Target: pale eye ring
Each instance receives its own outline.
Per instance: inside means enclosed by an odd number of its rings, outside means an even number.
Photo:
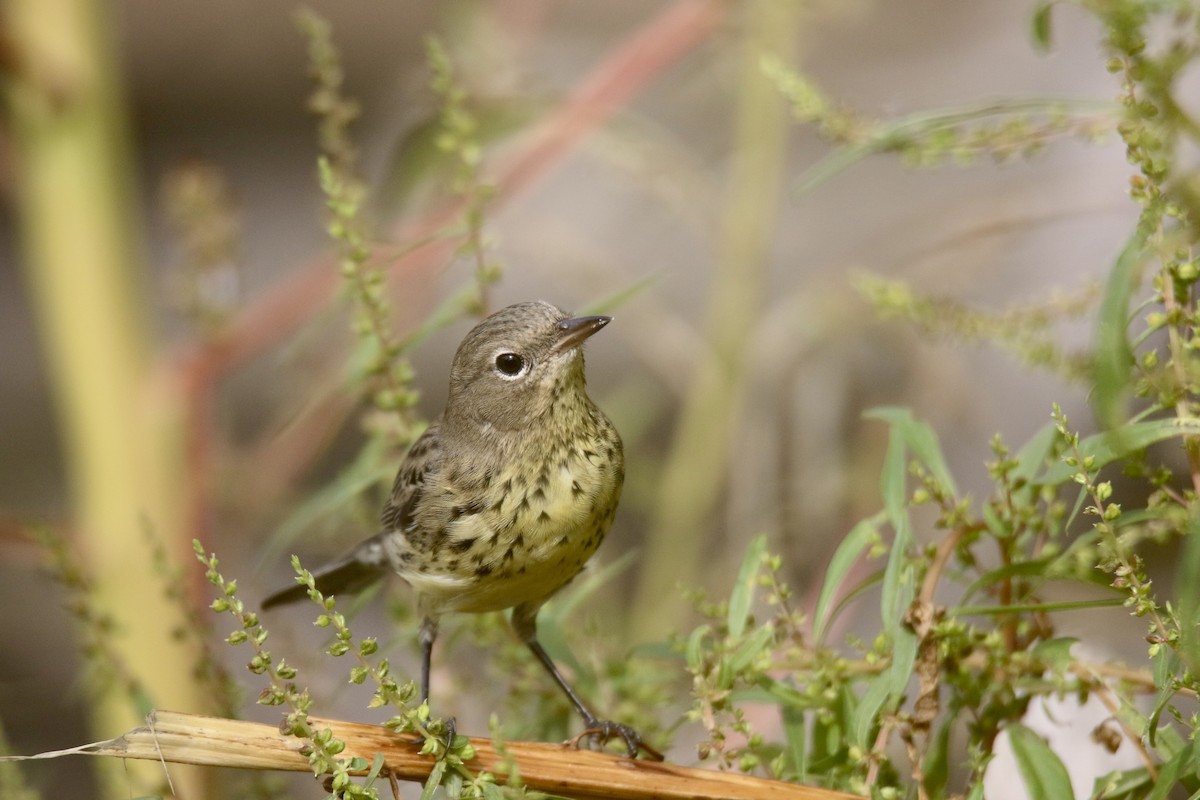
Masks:
[[[509,379],[517,378],[525,372],[528,368],[528,362],[520,355],[516,353],[507,351],[499,353],[495,358],[494,361],[496,371],[503,377]]]

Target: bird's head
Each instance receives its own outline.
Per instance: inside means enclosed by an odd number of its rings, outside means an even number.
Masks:
[[[585,393],[583,342],[606,325],[612,317],[602,316],[573,317],[549,303],[533,301],[508,306],[485,318],[468,333],[457,350],[452,366],[446,416],[448,421],[465,422],[507,431],[521,428],[540,416],[556,403]]]

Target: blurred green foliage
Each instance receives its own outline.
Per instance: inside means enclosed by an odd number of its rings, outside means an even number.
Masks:
[[[729,600],[706,606],[708,621],[681,644],[696,691],[690,717],[709,731],[701,752],[718,763],[880,797],[983,797],[983,777],[1005,732],[1030,798],[1071,797],[1071,785],[1059,754],[1020,720],[1038,696],[1098,697],[1112,713],[1114,745],[1136,747],[1145,766],[1097,778],[1091,797],[1164,797],[1200,790],[1200,759],[1196,758],[1200,552],[1200,376],[1196,244],[1200,236],[1195,173],[1186,154],[1200,143],[1200,130],[1179,94],[1182,74],[1200,57],[1200,11],[1192,3],[1129,2],[1079,3],[1103,24],[1109,71],[1121,81],[1119,106],[1074,123],[1063,106],[1046,118],[1046,126],[1092,138],[1113,118],[1132,165],[1131,196],[1142,212],[1125,248],[1113,261],[1098,306],[1094,289],[1070,299],[991,316],[894,282],[868,277],[859,286],[878,311],[959,341],[995,343],[1064,378],[1088,381],[1103,433],[1083,437],[1055,405],[1051,423],[1013,451],[998,436],[992,441],[991,495],[978,500],[957,490],[933,430],[901,408],[871,413],[891,430],[880,483],[882,511],[851,530],[828,566],[811,625],[798,620],[779,577],[781,562],[755,541]],[[807,78],[770,59],[763,67],[792,101],[800,121],[816,125],[841,148],[799,182],[807,192],[869,152],[898,152],[911,164],[925,166],[985,151],[1007,158],[1034,148],[1045,134],[1024,120],[1030,103],[999,104],[987,110],[1013,121],[965,132],[956,126],[976,115],[936,112],[891,123],[864,123],[825,99]],[[1098,608],[1144,620],[1147,646],[1141,666],[1090,660],[1087,644],[1055,633],[1071,613]],[[832,638],[838,614],[873,587],[880,594],[882,628],[868,641]],[[1063,353],[1052,326],[1086,311],[1095,320],[1091,351]],[[1178,552],[1173,586],[1155,584],[1145,563],[1149,552]],[[1051,3],[1036,9],[1033,28],[1040,46],[1051,41]],[[851,566],[864,557],[879,564],[863,578]],[[764,704],[776,712],[752,722],[747,710]],[[1157,442],[1186,453],[1183,465]],[[967,770],[950,769],[965,748]]]
[[[1028,157],[1056,138],[1085,143],[1118,135],[1135,170],[1129,188],[1141,216],[1101,283],[1041,303],[990,314],[896,281],[862,276],[857,288],[880,316],[912,324],[927,336],[1005,348],[1027,365],[1088,386],[1102,432],[1087,435],[1056,406],[1045,410],[1051,422],[1023,443],[992,439],[988,494],[978,499],[960,489],[932,426],[899,407],[876,408],[868,422],[888,429],[875,512],[850,527],[826,568],[811,611],[799,606],[784,561],[764,536],[750,542],[729,597],[714,601],[689,586],[701,625],[628,654],[586,648],[595,629],[573,617],[626,563],[589,575],[549,606],[541,619],[545,646],[572,671],[583,694],[654,740],[682,732],[700,740],[699,756],[719,766],[881,797],[982,797],[983,779],[1002,734],[1009,741],[1030,797],[1069,797],[1071,791],[1060,755],[1021,720],[1035,697],[1099,697],[1112,713],[1121,745],[1138,749],[1145,766],[1099,778],[1093,798],[1161,797],[1200,790],[1200,759],[1195,742],[1200,669],[1200,425],[1199,292],[1200,184],[1187,156],[1200,144],[1200,127],[1177,92],[1200,54],[1200,12],[1191,3],[1148,0],[1071,3],[1097,18],[1120,99],[1116,105],[1032,97],[874,120],[846,108],[774,52],[756,53],[757,71],[790,106],[796,124],[812,126],[835,146],[830,156],[796,178],[796,191],[810,195],[868,155],[895,155],[910,167],[930,168]],[[435,40],[426,49],[440,110],[429,138],[444,159],[450,189],[464,211],[441,231],[474,266],[473,277],[406,339],[393,335],[382,268],[372,260],[373,225],[349,127],[358,107],[340,94],[340,69],[328,26],[308,12],[301,17],[318,86],[312,105],[322,119],[320,176],[358,333],[353,382],[370,401],[366,441],[354,463],[295,507],[274,548],[323,519],[346,520],[351,500],[388,480],[398,449],[420,431],[408,353],[432,330],[488,308],[488,289],[503,273],[487,251],[486,224],[492,190],[479,170],[484,144],[474,101],[455,77],[453,57]],[[349,682],[375,685],[370,707],[389,706],[395,728],[419,732],[444,758],[426,791],[443,782],[453,797],[520,793],[466,769],[465,738],[442,742],[446,728],[413,703],[411,684],[393,677],[387,647],[353,635],[345,616],[313,589],[318,625],[333,633],[325,653],[353,658]],[[314,698],[297,680],[297,670],[265,649],[266,631],[202,547],[196,551],[218,593],[212,608],[237,620],[228,643],[253,647],[250,668],[266,681],[259,703],[286,706],[288,731],[309,740],[313,774],[330,775],[335,797],[375,797],[373,781],[355,782],[333,741],[306,720]],[[445,643],[460,652],[486,647],[488,674],[508,690],[508,706],[493,735],[562,739],[572,732],[570,709],[493,614],[447,624]],[[1094,659],[1058,630],[1069,616],[1086,609],[1145,621],[1145,660],[1132,666]],[[878,624],[869,635],[845,633],[842,623],[869,598],[878,599]],[[1054,3],[1039,3],[1030,18],[1035,47],[1052,45]],[[1083,318],[1092,323],[1091,349],[1077,353],[1062,344],[1061,326]],[[1148,552],[1176,553],[1173,586],[1151,580]],[[395,617],[413,628],[401,603]]]

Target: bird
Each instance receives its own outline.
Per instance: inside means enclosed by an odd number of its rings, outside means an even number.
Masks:
[[[548,302],[530,301],[507,306],[480,321],[462,340],[452,362],[447,400],[442,415],[414,442],[401,463],[381,515],[381,530],[314,574],[315,586],[325,596],[358,591],[389,573],[398,574],[415,592],[420,625],[422,699],[429,701],[431,656],[441,616],[454,612],[479,613],[509,609],[512,628],[583,718],[585,730],[574,739],[622,740],[631,758],[641,752],[658,761],[663,757],[630,726],[597,717],[574,690],[537,639],[538,609],[577,575],[599,547],[614,518],[624,478],[623,445],[615,426],[586,393],[583,343],[611,322],[610,316],[572,316]],[[309,588],[302,584],[276,591],[261,602],[265,609],[306,598]]]

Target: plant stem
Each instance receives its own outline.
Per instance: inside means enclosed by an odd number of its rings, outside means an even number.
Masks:
[[[787,101],[762,72],[759,60],[764,53],[775,53],[788,60],[796,40],[800,6],[790,0],[758,0],[747,7],[732,161],[708,314],[709,353],[698,360],[666,464],[632,611],[631,627],[635,640],[649,639],[678,628],[688,611],[678,586],[699,586],[717,502],[725,481],[730,445],[736,430],[746,351],[761,308],[764,282],[781,191],[789,109]]]
[[[154,373],[150,322],[140,290],[142,258],[134,221],[131,156],[107,5],[91,0],[15,0],[6,6],[6,35],[15,65],[6,84],[13,128],[14,160],[21,167],[19,192],[25,273],[56,393],[81,556],[94,575],[97,603],[119,623],[112,643],[154,701],[165,707],[199,709],[206,707],[184,666],[196,662],[196,654],[171,634],[185,622],[179,609],[163,599],[143,532],[144,522],[170,542],[177,542],[182,523],[178,387]],[[97,735],[109,736],[139,722],[147,709],[133,709],[115,689],[99,698],[92,723]],[[161,769],[137,770],[119,767],[105,772],[105,791],[113,798],[144,794],[161,780]],[[201,796],[200,772],[173,776],[188,796]]]

